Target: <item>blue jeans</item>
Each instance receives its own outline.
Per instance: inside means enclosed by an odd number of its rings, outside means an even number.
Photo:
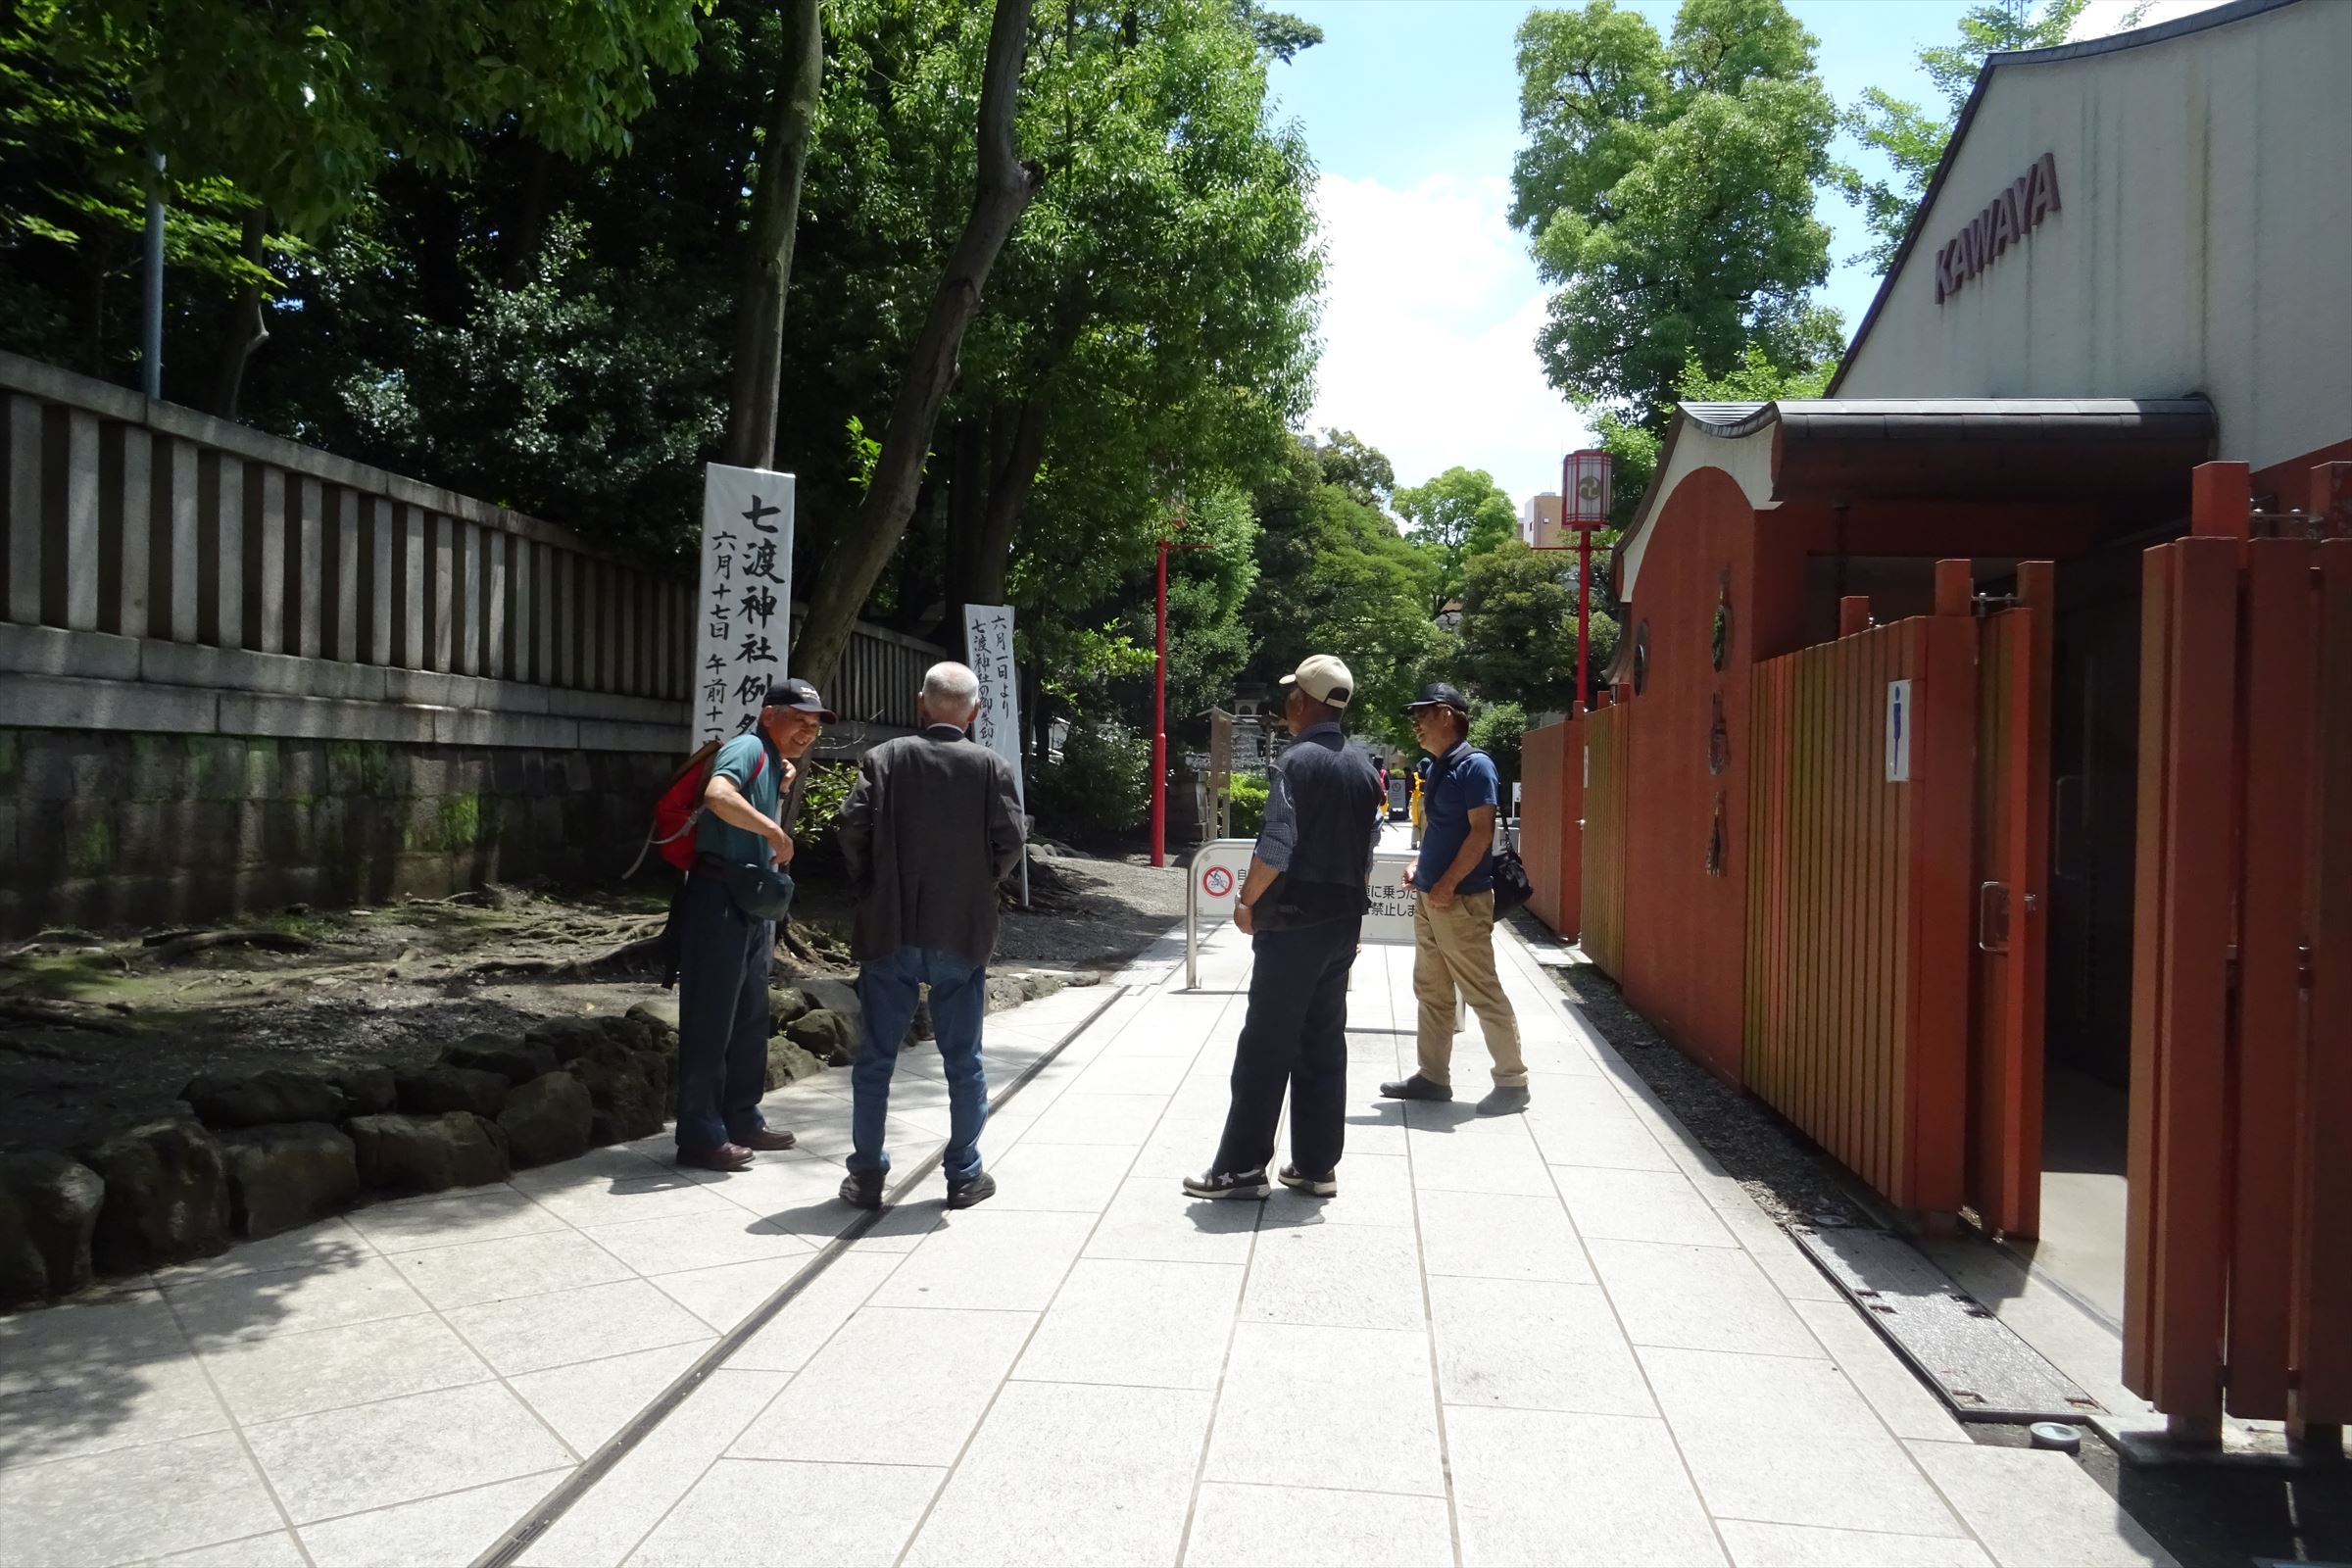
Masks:
[[[721,879],[700,874],[688,877],[679,906],[679,1056],[676,1143],[681,1152],[700,1153],[761,1131],[764,1123],[758,1105],[764,1089],[769,1017],[768,983],[773,964],[774,923],[751,918],[737,907]]]
[[[863,962],[858,983],[862,1017],[860,1049],[854,1069],[853,1152],[846,1164],[854,1172],[887,1172],[890,1160],[883,1147],[889,1093],[900,1050],[917,1010],[919,985],[929,985],[931,1024],[949,1086],[952,1130],[943,1160],[947,1181],[956,1186],[976,1178],[981,1168],[977,1145],[987,1114],[987,1093],[980,1042],[986,996],[986,966],[936,950],[906,947],[884,958]]]

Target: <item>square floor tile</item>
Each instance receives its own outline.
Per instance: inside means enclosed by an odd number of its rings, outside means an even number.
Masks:
[[[1207,1171],[1215,1156],[1225,1121],[1225,1109],[1221,1101],[1215,1112],[1183,1114],[1172,1109],[1134,1156],[1128,1179],[1148,1179],[1171,1186],[1187,1175]],[[1352,1125],[1348,1129],[1352,1152],[1356,1130]]]
[[[1132,1177],[1123,1184],[1082,1250],[1086,1256],[1140,1260],[1193,1262],[1242,1262],[1248,1260],[1261,1206],[1253,1201],[1194,1200],[1184,1193],[1178,1180],[1159,1177]]]
[[[869,1305],[856,1313],[796,1377],[730,1451],[733,1457],[936,1465],[951,1465],[1037,1323],[1032,1313],[889,1308]]]
[[[1595,1278],[1564,1206],[1554,1193],[1538,1196],[1424,1191],[1417,1197],[1424,1267],[1432,1275],[1590,1283]]]
[[[470,1562],[483,1553],[564,1480],[566,1470],[554,1471],[479,1487],[303,1527],[299,1534],[317,1568],[437,1568]]]
[[[874,1292],[902,1260],[889,1252],[850,1250],[836,1257],[822,1269],[814,1272],[776,1315],[728,1357],[728,1365],[741,1371],[798,1371]]]
[[[1811,1357],[1824,1354],[1819,1343],[1743,1250],[1595,1240],[1589,1249],[1628,1335],[1635,1345]]]
[[[493,1186],[469,1191],[392,1200],[356,1209],[345,1216],[350,1226],[378,1250],[389,1253],[421,1248],[442,1247],[561,1229],[564,1223],[522,1192],[509,1186]]]
[[[155,1271],[156,1284],[167,1286],[296,1268],[347,1267],[373,1255],[374,1250],[344,1218],[334,1217],[260,1240],[240,1242],[220,1255]]]
[[[1437,1191],[1555,1197],[1553,1182],[1532,1138],[1517,1118],[1494,1118],[1486,1124],[1466,1123],[1440,1132],[1416,1129],[1408,1137],[1415,1188],[1424,1193]]]
[[[1737,1242],[1687,1178],[1680,1173],[1557,1166],[1552,1169],[1577,1230],[1587,1240],[1628,1240],[1690,1246],[1737,1247]]]
[[[1024,1144],[1059,1143],[1107,1145],[1138,1149],[1149,1137],[1166,1107],[1166,1096],[1157,1094],[1085,1094],[1073,1089],[1057,1098],[1050,1110],[1023,1134]]]
[[[816,1254],[813,1250],[771,1260],[724,1265],[657,1276],[651,1281],[666,1295],[719,1333],[728,1332],[776,1293],[815,1263]]]
[[[1006,1384],[906,1555],[909,1565],[1170,1563],[1178,1554],[1212,1399],[1208,1393],[1017,1382]]]
[[[1953,1537],[1918,1537],[1721,1519],[1716,1525],[1738,1568],[1993,1568],[1993,1562],[1975,1542]]]
[[[248,1423],[274,1420],[488,1380],[493,1373],[439,1316],[428,1314],[252,1340],[224,1341],[201,1353],[206,1366],[238,1421]]]
[[[1163,1098],[1173,1095],[1186,1080],[1192,1063],[1190,1058],[1182,1056],[1140,1056],[1121,1052],[1102,1055],[1087,1066],[1070,1084],[1071,1093],[1157,1096]]]
[[[247,1538],[183,1552],[174,1552],[155,1560],[159,1568],[312,1568],[293,1535],[282,1529],[263,1536]]]
[[[1447,1407],[1446,1430],[1465,1565],[1654,1565],[1673,1568],[1725,1562],[1710,1523],[1690,1486],[1664,1422],[1637,1417]]]
[[[2072,1457],[2049,1451],[1967,1444],[1917,1443],[1908,1449],[1997,1560],[2015,1568],[2134,1568],[2147,1564],[2171,1564],[2173,1559]]]
[[[686,1494],[760,1410],[767,1406],[785,1380],[781,1374],[723,1371],[714,1373],[519,1556],[523,1568],[617,1568],[668,1510]]]
[[[668,1218],[726,1209],[726,1204],[710,1185],[690,1180],[674,1172],[665,1174],[658,1172],[643,1178],[593,1182],[533,1193],[534,1200],[566,1223],[582,1228]]]
[[[1308,1453],[1313,1456],[1315,1479],[1337,1489],[1444,1496],[1435,1403],[1425,1332],[1242,1323],[1237,1329],[1219,1400],[1204,1480],[1252,1482],[1292,1473]]]
[[[1096,1223],[1093,1215],[982,1208],[955,1212],[905,1260],[873,1297],[875,1305],[1035,1312],[1044,1310]]]
[[[1720,1516],[1914,1535],[1961,1535],[1963,1531],[1916,1466],[1835,1364],[1826,1360],[1642,1348],[1637,1351],[1710,1511]]]
[[[887,1568],[897,1559],[946,1474],[943,1469],[889,1465],[852,1465],[720,1459],[656,1527],[628,1560],[631,1568]]]
[[[502,1376],[514,1376],[550,1367],[714,1338],[709,1326],[647,1281],[631,1280],[467,1307],[444,1315]]]
[[[1049,1210],[1098,1214],[1107,1206],[1128,1174],[1135,1153],[1119,1146],[1061,1144],[1016,1144],[1006,1152],[986,1163],[1000,1184],[999,1196],[989,1200],[990,1209]]]
[[[0,1317],[0,1467],[63,1459],[222,1430],[231,1422],[161,1295],[149,1289],[107,1298],[70,1302]]]
[[[1453,1562],[1450,1519],[1444,1499],[1317,1490],[1305,1487],[1210,1483],[1200,1488],[1184,1561],[1188,1568],[1258,1568],[1271,1563],[1292,1568],[1365,1568],[1369,1565],[1440,1565]]]
[[[1076,1262],[1014,1372],[1014,1377],[1043,1381],[1214,1390],[1220,1373],[1239,1305],[1244,1270],[1240,1265],[1135,1261],[1087,1258]]]
[[[1402,1156],[1348,1152],[1338,1167],[1339,1195],[1331,1199],[1310,1197],[1277,1183],[1265,1206],[1261,1229],[1271,1230],[1311,1224],[1361,1225],[1409,1228],[1416,1222],[1409,1164]]]
[[[256,1338],[380,1320],[429,1310],[429,1303],[404,1280],[399,1269],[386,1258],[371,1256],[350,1264],[224,1278],[167,1288],[165,1295],[192,1342],[200,1348],[230,1340]]]
[[[769,1220],[748,1219],[739,1209],[730,1206],[710,1211],[591,1227],[583,1233],[638,1273],[649,1277],[722,1265],[808,1255],[816,1250],[808,1240],[793,1235]]]
[[[616,1434],[625,1423],[654,1400],[709,1348],[697,1343],[666,1347],[527,1374],[510,1380],[510,1385],[571,1448],[585,1457]]]
[[[1576,1103],[1561,1109],[1541,1102],[1529,1111],[1528,1126],[1544,1157],[1551,1164],[1672,1172],[1679,1168],[1653,1135],[1611,1092],[1606,1103]],[[1562,1082],[1601,1085],[1599,1078],[1564,1078]]]
[[[1524,1281],[1433,1277],[1429,1280],[1441,1389],[1446,1403],[1602,1414],[1652,1415],[1656,1412],[1636,1359],[1599,1286]]]
[[[1315,1224],[1283,1228],[1267,1227],[1259,1232],[1242,1305],[1242,1316],[1250,1321],[1340,1327],[1420,1330],[1426,1319],[1414,1232],[1401,1228]]]
[[[285,1508],[299,1525],[563,1468],[575,1458],[503,1384],[480,1384],[248,1427],[245,1435]]]
[[[8,1560],[18,1563],[94,1565],[121,1563],[259,1535],[283,1523],[234,1433],[220,1432],[0,1471],[0,1518],[6,1521]]]
[[[392,1256],[393,1265],[433,1307],[444,1311],[490,1302],[633,1278],[628,1266],[580,1232],[566,1229],[399,1252]]]

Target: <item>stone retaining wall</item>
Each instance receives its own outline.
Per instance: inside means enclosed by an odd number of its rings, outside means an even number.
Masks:
[[[608,879],[624,870],[644,837],[653,799],[677,763],[673,754],[0,727],[0,934],[26,934],[47,924],[145,925],[203,920],[298,902],[325,905],[375,904],[407,894],[437,896],[482,883],[546,877],[565,884]]]

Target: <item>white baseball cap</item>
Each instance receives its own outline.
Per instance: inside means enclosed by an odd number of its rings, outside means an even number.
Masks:
[[[1348,667],[1335,656],[1317,655],[1306,658],[1293,674],[1282,677],[1281,685],[1295,685],[1312,699],[1333,708],[1346,709],[1351,700],[1354,683]]]

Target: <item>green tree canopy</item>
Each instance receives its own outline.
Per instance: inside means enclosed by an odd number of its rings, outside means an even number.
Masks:
[[[1492,552],[1473,558],[1466,568],[1457,668],[1465,685],[1487,702],[1517,705],[1530,711],[1566,710],[1573,699],[1576,669],[1576,602],[1570,559],[1512,540]],[[1603,665],[1615,647],[1616,625],[1595,607],[1590,654],[1593,672]]]
[[[1461,595],[1465,564],[1473,557],[1493,550],[1515,535],[1517,518],[1507,494],[1495,485],[1490,472],[1456,466],[1420,486],[1396,490],[1393,501],[1397,513],[1412,525],[1412,541],[1433,554],[1438,567],[1429,613],[1437,615]]]
[[[1591,0],[1583,9],[1532,11],[1517,32],[1525,145],[1514,164],[1512,223],[1527,232],[1541,273],[1557,287],[1537,345],[1551,383],[1582,406],[1611,406],[1625,418],[1654,426],[1689,361],[1716,373],[1733,367],[1749,341],[1762,342],[1775,364],[1810,364],[1838,345],[1837,317],[1807,301],[1827,275],[1829,230],[1814,215],[1815,190],[1828,176],[1836,112],[1815,66],[1816,40],[1778,0],[1684,0],[1670,38],[1612,0]]]
[[[1916,57],[1944,101],[1940,111],[1901,99],[1881,88],[1869,88],[1842,115],[1843,125],[1864,145],[1885,154],[1893,167],[1893,179],[1870,179],[1848,165],[1836,170],[1838,183],[1861,207],[1875,242],[1854,259],[1885,272],[1908,230],[1986,58],[1992,53],[2049,47],[2065,42],[2089,0],[1989,0],[1963,14],[1957,43],[1921,47]],[[2144,4],[2127,18],[2124,26],[2135,25]]]

